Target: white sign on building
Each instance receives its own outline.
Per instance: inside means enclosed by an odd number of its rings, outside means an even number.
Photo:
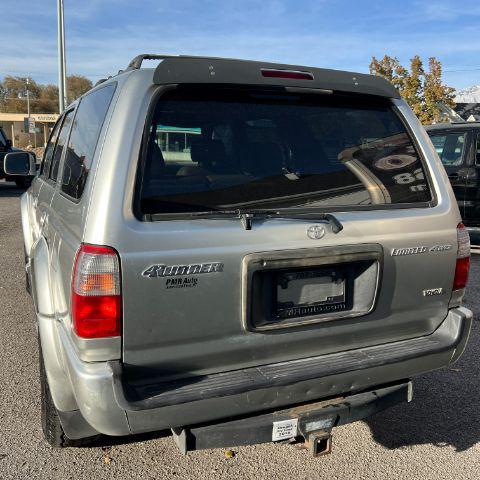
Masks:
[[[35,119],[32,117],[28,117],[28,133],[36,133],[35,124]]]

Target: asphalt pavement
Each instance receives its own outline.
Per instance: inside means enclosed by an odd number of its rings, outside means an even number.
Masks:
[[[364,421],[334,429],[333,454],[317,459],[310,457],[307,451],[291,445],[264,445],[234,448],[234,458],[227,458],[223,449],[194,452],[182,457],[167,433],[131,438],[106,439],[96,447],[53,450],[43,441],[40,423],[40,400],[38,374],[38,348],[31,301],[24,288],[23,254],[19,197],[21,193],[14,185],[0,182],[0,479],[90,479],[161,479],[168,478],[191,479],[257,479],[277,478],[300,479],[480,479],[480,329],[478,313],[480,309],[480,254],[474,257],[465,304],[475,311],[475,319],[469,344],[463,357],[451,367],[418,377],[414,382],[414,399],[412,403],[399,405]]]

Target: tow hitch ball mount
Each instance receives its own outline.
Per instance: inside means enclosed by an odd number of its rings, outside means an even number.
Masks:
[[[330,454],[332,450],[332,437],[331,430],[317,430],[319,431],[309,432],[306,437],[304,445],[314,457],[317,457],[325,455]]]

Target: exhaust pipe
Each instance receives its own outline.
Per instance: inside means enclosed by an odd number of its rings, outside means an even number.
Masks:
[[[332,447],[332,438],[331,431],[323,430],[313,432],[309,432],[308,439],[305,443],[311,454],[315,457],[326,455],[331,453]]]

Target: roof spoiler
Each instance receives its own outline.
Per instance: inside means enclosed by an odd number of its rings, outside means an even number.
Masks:
[[[293,65],[213,57],[208,57],[172,55],[141,54],[134,58],[128,65],[127,70],[133,70],[140,69],[144,60],[161,60],[160,64],[156,67],[153,78],[154,84],[227,84],[292,87],[313,90],[334,91],[374,95],[382,97],[399,99],[400,95],[391,83],[381,77],[366,74],[328,69],[324,69]]]

